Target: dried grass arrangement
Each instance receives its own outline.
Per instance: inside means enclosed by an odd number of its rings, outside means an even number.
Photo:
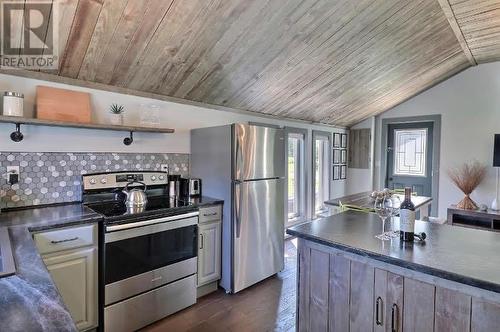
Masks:
[[[450,178],[455,184],[466,196],[457,204],[457,207],[462,209],[473,210],[478,208],[477,204],[470,198],[470,194],[474,191],[484,178],[486,174],[486,166],[476,161],[469,163],[465,163],[459,167],[449,169],[447,172]]]

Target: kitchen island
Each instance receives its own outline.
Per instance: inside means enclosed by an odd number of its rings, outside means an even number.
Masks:
[[[381,232],[381,221],[376,214],[349,211],[288,229],[286,233],[298,237],[298,331],[403,331],[496,331],[500,325],[500,255],[500,235],[495,233],[416,221],[416,231],[428,234],[425,242],[403,243],[397,238],[390,241],[382,241],[374,237]]]

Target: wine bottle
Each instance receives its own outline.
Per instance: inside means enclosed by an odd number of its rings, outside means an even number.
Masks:
[[[415,216],[415,207],[411,200],[412,193],[412,189],[409,187],[405,187],[405,197],[403,201],[400,206],[400,240],[404,241],[413,242],[414,240]]]

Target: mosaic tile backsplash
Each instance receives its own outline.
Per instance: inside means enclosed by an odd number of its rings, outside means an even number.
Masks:
[[[184,176],[189,175],[189,154],[125,153],[38,153],[0,152],[0,208],[7,208],[77,201],[81,201],[81,175],[88,173],[116,171],[153,170],[160,171],[162,164],[168,164],[170,174],[180,174]],[[7,182],[7,166],[20,166],[20,178],[19,183],[11,186]]]

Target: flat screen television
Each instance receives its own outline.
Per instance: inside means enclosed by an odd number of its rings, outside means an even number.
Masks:
[[[496,167],[500,167],[500,134],[495,134],[494,137],[494,143],[493,162],[493,166]]]

